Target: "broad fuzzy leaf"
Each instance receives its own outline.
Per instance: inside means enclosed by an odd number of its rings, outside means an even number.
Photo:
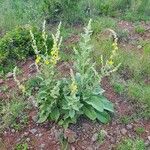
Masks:
[[[103,104],[100,98],[101,97],[96,96],[92,96],[88,99],[90,100],[85,101],[86,103],[94,107],[97,111],[102,112],[104,111]]]
[[[83,112],[86,116],[92,120],[95,120],[97,116],[97,115],[93,107],[89,105],[84,105],[83,108]]]
[[[110,121],[110,117],[108,113],[104,111],[105,112],[98,112],[97,110],[96,114],[97,112],[97,119],[101,122],[105,124],[109,122]]]

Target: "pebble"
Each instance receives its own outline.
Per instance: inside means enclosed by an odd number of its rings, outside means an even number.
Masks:
[[[129,130],[130,130],[134,127],[130,124],[129,124],[125,127]]]
[[[33,134],[35,134],[37,131],[37,129],[32,129],[29,131]]]
[[[30,140],[30,138],[27,138],[26,141],[29,142]]]
[[[11,132],[14,133],[15,133],[15,129],[12,129]]]
[[[42,135],[42,133],[39,133],[38,136],[41,137]]]
[[[140,45],[138,45],[137,48],[140,49],[143,47]]]
[[[6,78],[12,78],[13,77],[13,73],[11,72],[10,72],[6,74]]]
[[[32,120],[35,122],[37,122],[38,118],[36,114],[35,116],[32,116]]]
[[[92,142],[94,142],[98,140],[98,133],[95,133],[92,137],[91,141],[92,139]]]
[[[40,148],[44,148],[45,146],[45,144],[41,144],[40,147]]]
[[[4,80],[0,79],[0,84],[3,84],[4,82]]]
[[[101,130],[101,133],[105,136],[109,135],[108,134],[107,131],[103,130]]]
[[[29,133],[28,132],[24,132],[24,136],[27,136]]]
[[[146,140],[144,144],[145,144],[146,147],[150,146],[150,141],[148,140]]]
[[[122,130],[121,128],[121,132],[124,136],[127,132],[127,131],[124,127]]]

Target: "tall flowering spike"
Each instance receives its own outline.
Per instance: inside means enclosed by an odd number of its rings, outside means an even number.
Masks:
[[[71,79],[72,77],[72,82],[70,86],[70,90],[72,95],[76,94],[78,90],[77,87],[77,85],[75,79],[74,74],[72,69],[70,69]]]
[[[118,45],[117,41],[118,43],[118,38],[116,32],[111,29],[108,30],[113,34],[114,40],[113,44],[112,45],[113,48],[112,53],[108,61],[107,62],[108,65],[112,66],[114,64],[113,59],[115,56],[117,52],[116,52],[118,49]]]
[[[60,59],[59,54],[59,49],[62,41],[62,37],[60,37],[60,33],[61,21],[59,25],[58,24],[57,32],[54,36],[54,34],[52,34],[53,42],[53,46],[51,52],[51,58],[50,62],[54,65],[56,65],[58,60]]]
[[[45,47],[45,51],[46,55],[48,52],[48,48],[46,43],[47,41],[47,37],[48,37],[45,30],[46,28],[46,20],[44,20],[43,24],[43,28],[42,33],[43,43]]]
[[[17,84],[18,88],[22,91],[23,95],[26,91],[25,88],[20,82],[17,78],[16,76],[17,68],[16,66],[13,71],[13,76],[14,80]]]
[[[30,34],[32,41],[32,46],[34,51],[37,56],[39,53],[36,42],[34,35],[32,31],[33,30],[30,30]]]

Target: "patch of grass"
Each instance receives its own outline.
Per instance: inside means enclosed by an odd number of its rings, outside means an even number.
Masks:
[[[15,150],[28,150],[29,148],[27,143],[19,143],[15,146]]]
[[[134,117],[130,116],[124,115],[123,117],[122,115],[119,119],[119,121],[121,124],[125,124],[126,125],[132,122],[133,118]]]
[[[114,84],[113,82],[113,87],[115,92],[119,94],[122,94],[124,92],[125,88],[125,86],[121,83],[119,83],[115,82]]]
[[[101,130],[98,134],[98,141],[101,145],[103,143],[106,137],[106,134],[104,130]]]
[[[128,139],[124,139],[118,144],[117,149],[118,150],[146,150],[146,148],[143,140],[141,139],[137,139],[133,140],[129,138]]]
[[[140,84],[133,82],[135,81],[130,81],[128,84],[128,95],[131,99],[136,100],[139,102],[144,103],[150,107],[150,99],[149,101],[150,95],[150,87],[147,85],[140,83],[142,84],[138,83]]]
[[[146,30],[145,29],[143,26],[136,26],[135,28],[135,32],[139,34],[143,34]]]
[[[140,135],[144,133],[145,131],[144,127],[136,127],[135,130],[136,133]]]
[[[12,126],[15,122],[17,118],[18,120],[21,115],[22,117],[22,113],[23,111],[26,107],[26,102],[25,102],[20,99],[13,99],[13,100],[6,102],[5,101],[2,105],[1,103],[0,112],[0,118],[1,116],[0,125],[0,130],[2,130],[10,126],[11,124]]]
[[[104,17],[98,17],[93,20],[92,27],[94,34],[96,34],[102,32],[102,31],[107,29],[108,28],[115,29],[116,27],[116,23],[118,22],[114,19],[109,17],[102,16]]]

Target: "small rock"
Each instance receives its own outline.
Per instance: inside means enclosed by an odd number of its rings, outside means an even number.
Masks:
[[[98,133],[95,133],[92,137],[91,141],[92,139],[92,142],[94,142],[98,140]]]
[[[129,124],[125,127],[129,130],[130,130],[134,127],[130,124]]]
[[[77,134],[73,131],[69,129],[66,129],[64,133],[64,138],[68,140],[69,143],[74,143],[75,142],[77,138]]]
[[[150,146],[150,141],[148,140],[146,140],[144,144],[145,144],[146,147]]]
[[[27,138],[26,141],[29,142],[30,140],[30,138]]]
[[[35,122],[37,122],[38,118],[36,114],[35,116],[32,116],[32,120]]]
[[[108,134],[107,131],[103,130],[101,130],[101,133],[105,136],[109,135]]]
[[[140,45],[138,45],[137,48],[140,49],[143,47]]]
[[[24,136],[27,136],[29,133],[28,132],[24,132]]]
[[[29,131],[33,134],[35,134],[37,131],[37,129],[32,129]]]
[[[15,133],[15,129],[12,129],[11,132],[14,133]]]
[[[124,136],[127,132],[127,131],[124,127],[122,130],[121,128],[121,132]]]
[[[76,150],[75,147],[71,146],[71,150]]]
[[[115,138],[111,137],[111,138],[110,140],[112,144],[115,144],[116,142]]]
[[[45,144],[41,144],[40,147],[40,148],[44,148],[45,146]]]
[[[150,141],[150,136],[148,136],[148,140]]]
[[[0,79],[0,85],[4,83],[4,80]]]
[[[13,77],[13,73],[12,72],[8,72],[10,73],[7,73],[6,78],[12,78]]]
[[[39,133],[38,136],[41,137],[42,135],[42,133]]]

